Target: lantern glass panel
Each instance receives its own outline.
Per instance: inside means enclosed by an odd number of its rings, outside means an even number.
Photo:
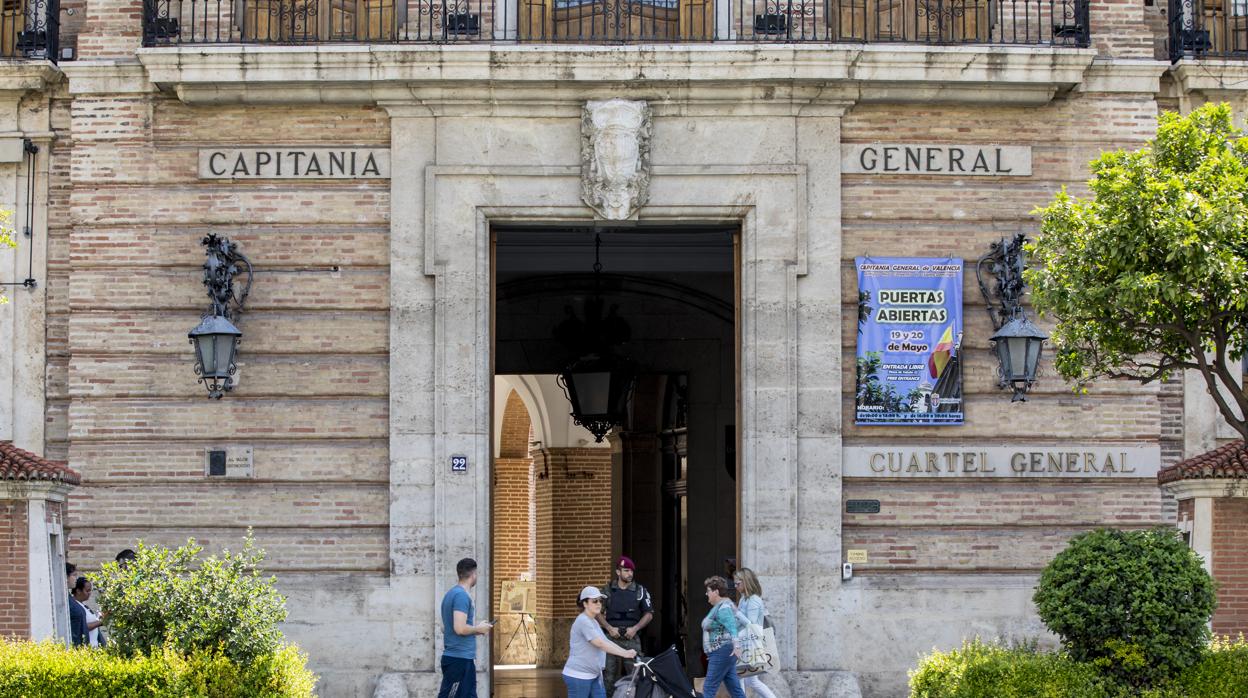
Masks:
[[[1035,338],[1027,338],[1027,351],[1026,376],[1028,380],[1034,380],[1038,369],[1040,351],[1043,345],[1043,340]]]
[[[216,366],[216,343],[213,335],[202,335],[194,337],[195,347],[200,359],[203,375],[207,376],[211,376],[215,374]]]
[[[214,337],[216,347],[214,351],[217,363],[216,368],[216,375],[223,376],[228,376],[230,372],[230,368],[233,361],[234,350],[237,338],[233,335],[221,334]]]
[[[1028,346],[1031,340],[1023,337],[1010,337],[1005,340],[1008,347],[1009,360],[1008,371],[1008,380],[1020,380],[1026,378]]]
[[[1001,373],[1004,379],[1008,381],[1011,377],[1012,373],[1010,369],[1010,353],[1008,347],[1008,341],[1003,338],[994,341],[994,348],[997,354],[1000,365]]]
[[[590,372],[572,373],[571,377],[574,394],[577,399],[580,414],[587,415],[606,415],[610,410],[610,402],[611,372]]]

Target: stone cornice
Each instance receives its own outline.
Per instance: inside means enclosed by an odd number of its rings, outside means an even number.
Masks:
[[[72,487],[66,483],[42,480],[5,480],[0,482],[0,500],[44,500],[54,502],[64,502]]]
[[[1082,92],[1113,93],[1139,93],[1153,95],[1160,91],[1161,78],[1170,68],[1170,63],[1163,61],[1126,59],[1096,58],[1085,74],[1083,81],[1077,89]]]
[[[1248,61],[1215,60],[1183,60],[1171,68],[1171,74],[1180,95],[1200,93],[1207,99],[1219,99],[1234,96],[1236,93],[1241,96],[1248,91]]]
[[[31,61],[0,62],[0,92],[23,93],[45,90],[60,81],[62,76],[61,72],[55,64],[45,60],[29,60]]]
[[[768,109],[767,102],[801,106],[829,104],[835,109],[856,102],[949,102],[1040,105],[1081,82],[1095,55],[1091,49],[978,46],[973,47],[701,44],[641,46],[524,46],[483,44],[447,46],[223,46],[140,49],[138,56],[151,82],[189,103],[418,103],[439,111],[457,107],[480,110],[484,104],[525,102],[530,107],[555,110],[584,101],[586,89],[610,89],[615,94],[661,100],[666,94],[693,103],[749,105],[753,109]]]
[[[1197,498],[1248,498],[1248,482],[1241,479],[1231,478],[1210,478],[1208,479],[1192,479],[1175,481],[1161,485],[1162,490],[1173,496],[1178,500],[1183,500]]]
[[[62,68],[69,81],[68,86],[70,94],[137,94],[153,92],[157,89],[149,80],[144,66],[135,60],[122,61],[116,60],[89,60],[66,63]]]

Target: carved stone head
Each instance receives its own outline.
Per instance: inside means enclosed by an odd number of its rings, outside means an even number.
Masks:
[[[582,123],[582,196],[585,202],[604,218],[610,220],[623,220],[635,217],[648,196],[651,123],[650,109],[646,101],[612,100],[588,101],[584,107]]]

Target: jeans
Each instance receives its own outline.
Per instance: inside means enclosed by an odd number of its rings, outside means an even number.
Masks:
[[[606,694],[601,677],[594,679],[580,679],[571,677],[566,675],[562,675],[568,690],[568,698],[606,698]]]
[[[734,647],[730,644],[726,644],[708,655],[708,666],[702,694],[706,698],[713,698],[716,694],[721,683],[727,687],[732,698],[746,698],[739,678],[736,673],[736,658],[732,653]]]
[[[453,657],[443,655],[441,659],[442,680],[441,685],[437,698],[477,698],[476,685],[475,660]]]

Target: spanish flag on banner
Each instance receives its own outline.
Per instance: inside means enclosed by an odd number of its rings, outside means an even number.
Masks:
[[[944,332],[939,341],[928,358],[928,367],[930,376],[933,380],[939,378],[945,367],[949,362],[954,345],[953,334],[953,327],[951,324]]]

